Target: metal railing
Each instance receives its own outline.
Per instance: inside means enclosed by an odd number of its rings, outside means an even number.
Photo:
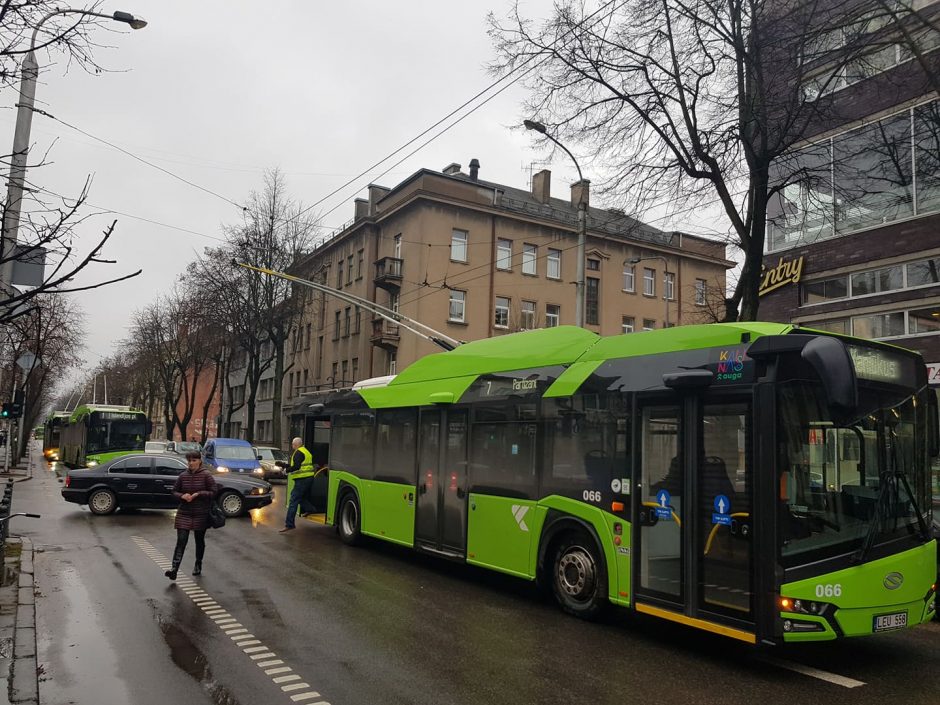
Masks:
[[[6,541],[9,535],[9,522],[13,517],[20,516],[24,516],[32,518],[40,518],[41,515],[32,513],[20,512],[11,514],[10,512],[12,505],[12,496],[14,481],[10,478],[6,483],[3,490],[2,498],[0,498],[0,566],[2,566],[4,560],[6,548]]]

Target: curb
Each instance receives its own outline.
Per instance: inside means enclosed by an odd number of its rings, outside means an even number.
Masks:
[[[38,705],[38,681],[33,548],[31,540],[25,537],[11,537],[6,541],[10,546],[19,544],[21,548],[19,560],[11,559],[6,561],[5,577],[17,576],[16,582],[0,587],[0,705],[12,704],[19,705]]]

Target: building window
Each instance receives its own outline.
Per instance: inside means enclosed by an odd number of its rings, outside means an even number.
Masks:
[[[354,357],[356,358],[352,358],[352,377],[351,381],[356,383],[359,379],[359,362],[358,357]]]
[[[341,313],[338,309],[335,313],[334,322],[333,336],[332,338],[334,341],[339,339],[340,333],[340,325]]]
[[[347,279],[346,281],[347,285],[352,283],[353,277],[354,259],[354,255],[350,254],[347,259]]]
[[[462,323],[465,322],[465,306],[466,292],[457,290],[450,290],[449,309],[449,321]]]
[[[318,339],[317,353],[316,372],[316,376],[318,380],[322,375],[323,349],[323,336],[319,336]]]
[[[507,328],[509,324],[510,303],[510,299],[506,297],[501,297],[497,296],[495,300],[495,312],[494,325],[499,328]]]
[[[851,296],[857,296],[891,291],[903,288],[903,269],[900,265],[850,275],[851,276]]]
[[[357,280],[361,279],[363,275],[364,261],[364,249],[358,249],[358,261],[357,274],[356,278]]]
[[[812,322],[808,322],[804,324],[806,327],[820,330],[833,332],[845,335],[849,335],[850,323],[849,319],[837,319],[833,320],[829,320]]]
[[[585,305],[585,322],[590,325],[599,325],[599,279],[588,277],[586,280]]]
[[[665,295],[666,299],[671,300],[675,299],[674,292],[675,274],[667,272],[665,275]]]
[[[622,333],[626,334],[634,332],[635,325],[635,321],[634,317],[628,316],[622,316]]]
[[[600,271],[600,260],[592,258],[588,258],[586,262],[586,267],[587,271]]]
[[[496,269],[507,270],[511,269],[512,241],[507,239],[498,239],[497,244]]]
[[[631,264],[625,264],[623,271],[623,291],[631,293],[635,292],[635,266]]]
[[[560,326],[560,305],[546,304],[546,322],[545,327],[547,328]]]
[[[327,296],[325,292],[319,292],[319,313],[317,322],[318,324],[318,330],[322,330],[325,325],[325,313]],[[328,281],[328,268],[324,272],[321,279],[322,284],[326,285]]]
[[[333,362],[331,366],[332,375],[330,379],[332,388],[337,388],[338,366],[338,362]]]
[[[523,245],[522,266],[522,273],[529,275],[537,275],[537,245],[525,244]]]
[[[524,330],[532,330],[535,328],[536,310],[536,306],[535,302],[522,300],[521,305],[521,328]]]
[[[311,324],[307,323],[305,327],[305,349],[309,350],[310,346],[311,338]]]
[[[351,307],[346,307],[344,310],[344,316],[343,337],[347,337],[350,335],[351,325]]]
[[[553,279],[561,279],[561,250],[555,249],[548,249],[547,256],[547,277]]]
[[[389,351],[387,354],[387,361],[386,370],[388,375],[393,375],[397,374],[397,353],[394,351]]]
[[[872,339],[903,335],[905,333],[904,312],[894,312],[890,313],[851,317],[852,328],[852,336]]]
[[[643,331],[650,331],[655,329],[655,319],[643,319]]]
[[[650,268],[644,268],[643,294],[647,296],[655,296],[655,270]]]
[[[399,311],[400,299],[400,295],[397,293],[391,293],[389,296],[389,304],[388,308],[397,314]]]
[[[703,279],[695,279],[695,289],[694,300],[696,305],[704,305],[706,302],[706,281]]]
[[[336,288],[342,288],[343,284],[343,257],[339,255],[338,262],[337,270]]]
[[[394,258],[401,258],[402,235],[399,234],[394,237]]]
[[[304,368],[303,373],[303,385],[302,392],[306,392],[309,382],[309,377],[308,370]]]
[[[460,262],[468,262],[468,231],[452,229],[451,250],[451,255],[449,259]]]
[[[343,386],[348,386],[349,382],[348,375],[348,361],[343,359],[342,363],[342,380]]]
[[[355,307],[355,312],[354,333],[358,335],[361,331],[361,308],[358,306]]]
[[[289,372],[288,382],[287,395],[290,399],[293,395],[293,391],[294,383],[293,385],[294,376],[294,372]]]

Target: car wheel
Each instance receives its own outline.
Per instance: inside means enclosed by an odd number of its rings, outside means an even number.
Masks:
[[[350,492],[345,495],[341,501],[339,510],[337,526],[340,538],[343,542],[349,545],[355,545],[359,542],[361,535],[361,517],[359,504],[354,492]]]
[[[97,515],[107,515],[113,513],[117,507],[116,495],[112,491],[105,489],[97,489],[90,494],[88,498],[88,505],[91,512]]]
[[[219,505],[227,518],[236,517],[240,515],[244,512],[244,500],[242,496],[236,492],[232,491],[226,491],[219,497]]]
[[[596,618],[607,604],[607,582],[606,567],[593,539],[585,532],[579,531],[565,535],[557,545],[552,566],[552,586],[557,601],[566,612],[585,619]]]

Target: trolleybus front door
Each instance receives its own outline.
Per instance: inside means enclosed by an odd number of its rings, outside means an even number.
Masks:
[[[454,556],[464,556],[466,551],[467,498],[466,490],[467,440],[467,410],[421,410],[418,457],[419,461],[415,533],[415,543],[417,547]]]
[[[706,628],[716,622],[753,633],[754,610],[752,544],[751,403],[745,398],[694,395],[666,397],[639,405],[639,468],[636,480],[636,527],[634,536],[635,596],[637,610],[682,621],[690,621]]]

